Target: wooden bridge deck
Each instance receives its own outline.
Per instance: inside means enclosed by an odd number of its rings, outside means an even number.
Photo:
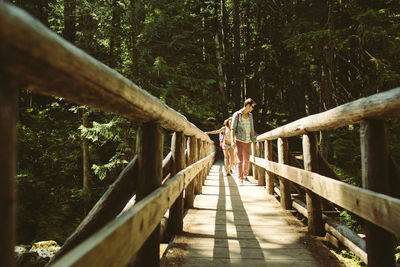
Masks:
[[[164,266],[299,266],[336,266],[340,265],[336,258],[329,256],[321,257],[321,248],[309,250],[316,241],[306,235],[307,229],[298,222],[289,211],[285,211],[281,208],[279,203],[274,197],[267,195],[265,188],[252,183],[238,185],[236,176],[226,176],[221,162],[217,162],[211,169],[204,186],[202,195],[197,195],[194,204],[194,209],[190,209],[187,213],[184,220],[184,234],[175,237],[173,242],[165,255]],[[323,253],[330,252],[325,248]]]

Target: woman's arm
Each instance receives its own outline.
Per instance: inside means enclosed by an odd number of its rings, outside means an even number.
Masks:
[[[235,130],[234,129],[231,129],[231,143],[233,148],[234,148],[238,145],[236,143],[236,139]]]
[[[217,134],[223,131],[224,131],[225,126],[223,126],[223,127],[217,130],[206,132],[204,133],[209,134]]]

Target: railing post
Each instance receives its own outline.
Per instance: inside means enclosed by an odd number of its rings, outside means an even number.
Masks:
[[[181,132],[175,132],[173,136],[171,144],[172,159],[172,163],[171,178],[180,171],[185,168],[185,135]],[[181,193],[172,206],[171,206],[169,214],[169,224],[168,228],[170,233],[175,234],[181,233],[183,230],[183,219],[184,209],[183,194],[183,190]]]
[[[195,179],[195,194],[202,194],[203,176],[203,170],[201,170]],[[196,161],[200,160],[203,156],[202,141],[201,139],[197,139],[197,149],[198,153]]]
[[[325,232],[324,229],[324,224],[322,218],[322,213],[321,209],[320,198],[310,190],[306,189],[306,200],[308,216],[308,231],[313,235],[319,236],[323,236]],[[303,149],[303,153],[304,169],[312,172],[319,173],[318,146],[317,135],[314,133],[304,134],[302,139]]]
[[[203,157],[206,157],[208,155],[207,150],[207,143],[206,141],[202,141],[202,149]],[[208,163],[207,165],[204,169],[202,179],[202,185],[206,184],[205,183],[206,178],[208,173]]]
[[[379,193],[390,195],[389,178],[388,172],[389,158],[387,139],[387,130],[386,123],[381,120],[366,120],[361,123],[360,131],[362,178],[363,187]],[[368,260],[368,266],[395,266],[393,246],[394,238],[391,233],[366,220],[364,226],[366,234],[366,249]]]
[[[185,189],[185,194],[184,203],[186,208],[193,208],[194,199],[195,179],[193,179],[192,182],[187,185]],[[190,165],[196,162],[197,156],[197,146],[196,137],[194,136],[190,136],[189,139],[188,153],[189,155],[188,164],[186,165]]]
[[[291,209],[291,194],[290,185],[289,181],[282,177],[279,177],[280,185],[280,202],[282,207],[287,210]],[[286,138],[278,138],[277,144],[278,150],[278,159],[279,163],[288,165],[289,163],[289,159],[288,154],[289,152],[288,147],[288,143]]]
[[[250,164],[249,169],[250,171],[251,169],[251,174],[255,180],[259,178],[257,176],[257,172],[256,168],[257,166],[250,161],[249,164]],[[256,156],[257,155],[255,143],[253,142],[251,142],[251,154],[252,156]]]
[[[268,194],[273,195],[274,193],[274,187],[275,177],[273,173],[268,171],[265,171],[266,182],[266,186]],[[264,154],[264,158],[268,160],[269,161],[273,161],[273,160],[272,141],[268,140],[266,140],[264,146],[265,147]]]
[[[257,166],[258,180],[258,185],[261,186],[265,186],[265,173],[262,167]],[[257,142],[257,148],[256,150],[258,151],[257,156],[261,158],[262,158],[264,154],[263,151],[263,146],[261,142]]]
[[[136,201],[138,202],[156,189],[161,185],[162,177],[163,143],[163,136],[162,131],[159,125],[153,122],[148,122],[141,125],[138,130],[137,146],[138,164],[138,177],[136,195]],[[160,264],[159,248],[160,244],[160,225],[158,225],[153,232],[145,242],[142,247],[137,253],[135,261],[135,266],[159,266]]]
[[[11,84],[8,78],[0,73],[0,215],[2,218],[0,221],[0,266],[15,266],[14,248],[16,239],[16,198],[15,189],[16,161],[17,156],[16,149],[16,131],[18,108],[18,91],[17,87]]]

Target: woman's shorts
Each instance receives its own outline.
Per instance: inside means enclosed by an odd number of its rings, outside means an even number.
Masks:
[[[223,149],[233,149],[233,147],[232,146],[227,144],[223,144]]]

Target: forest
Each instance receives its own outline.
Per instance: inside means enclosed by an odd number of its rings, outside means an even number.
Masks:
[[[254,113],[256,133],[262,133],[308,115],[318,113],[357,99],[398,87],[400,83],[400,1],[348,0],[241,0],[101,0],[97,1],[75,0],[14,0],[9,2],[25,10],[63,38],[129,79],[183,115],[204,132],[221,127],[224,120],[241,107],[245,99],[250,97],[258,103]],[[18,188],[17,244],[29,244],[41,240],[55,240],[61,245],[78,225],[93,205],[135,155],[137,124],[122,117],[73,103],[23,90],[19,97],[17,190]],[[345,182],[361,186],[360,140],[358,124],[332,131],[320,133],[319,142],[321,153]],[[388,122],[390,152],[393,158],[400,161],[400,120],[391,118]],[[351,215],[345,213],[342,218],[348,226],[356,229],[360,226]],[[301,152],[301,139],[292,139],[289,146],[293,152]],[[169,133],[165,132],[165,153],[169,151]]]

